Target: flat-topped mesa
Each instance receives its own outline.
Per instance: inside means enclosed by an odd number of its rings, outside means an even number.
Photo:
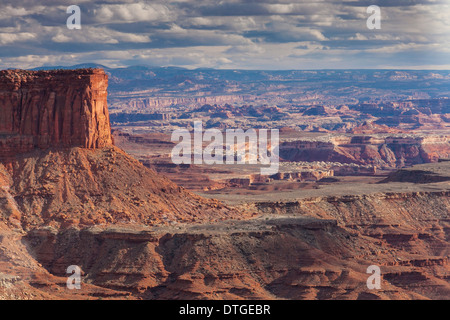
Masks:
[[[102,69],[79,69],[76,70],[38,71],[10,70],[0,71],[0,156],[12,156],[19,153],[27,152],[35,148],[45,149],[53,147],[69,147],[100,148],[113,144],[112,140],[107,101],[107,93],[108,77]]]

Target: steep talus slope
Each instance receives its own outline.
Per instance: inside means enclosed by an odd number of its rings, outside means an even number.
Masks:
[[[116,147],[111,147],[93,150],[78,148],[63,150],[54,150],[38,151],[17,157],[14,161],[3,162],[13,180],[8,187],[19,212],[9,215],[10,224],[14,219],[20,221],[20,225],[27,230],[40,225],[67,226],[72,224],[90,225],[94,224],[135,223],[151,225],[175,222],[199,222],[241,216],[236,210],[229,209],[218,201],[204,199],[187,191],[165,178],[148,169]]]

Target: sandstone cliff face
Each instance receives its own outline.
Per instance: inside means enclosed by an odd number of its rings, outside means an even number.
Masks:
[[[79,70],[51,71],[36,71],[12,70],[0,71],[0,156],[5,157],[29,151],[35,148],[68,147],[100,148],[112,144],[111,132],[107,104],[107,90],[108,78],[102,69],[81,69]]]
[[[335,137],[330,142],[312,141],[287,141],[280,144],[280,154],[281,158],[291,161],[322,161],[348,163],[353,163],[361,165],[372,165],[383,168],[401,168],[407,166],[424,163],[437,162],[439,158],[448,158],[450,155],[450,145],[448,136],[437,136],[425,138],[404,138],[395,136],[384,138],[368,136],[355,136],[350,139],[346,137]]]
[[[125,101],[122,97],[117,98],[113,93],[112,103],[113,109],[121,111],[141,110],[156,109],[168,107],[172,105],[178,105],[201,106],[207,104],[220,104],[242,102],[247,98],[244,96],[238,95],[234,95],[194,97],[187,97],[155,98],[152,97],[148,98],[134,98],[131,96],[126,96]],[[125,95],[122,91],[120,95]]]

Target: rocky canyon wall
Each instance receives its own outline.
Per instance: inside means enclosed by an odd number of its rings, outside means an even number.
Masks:
[[[450,136],[408,137],[395,136],[382,137],[376,136],[356,136],[350,137],[342,136],[334,137],[329,141],[288,141],[280,143],[280,154],[281,158],[289,161],[322,161],[348,163],[352,163],[360,165],[372,165],[382,168],[400,168],[417,164],[425,163],[436,162],[441,158],[448,158],[450,155]]]
[[[84,280],[87,284],[127,292],[144,299],[447,299],[450,292],[448,280],[449,192],[434,192],[314,198],[289,203],[278,202],[256,203],[254,209],[266,215],[258,218],[239,222],[235,220],[197,226],[180,225],[176,228],[155,229],[114,227],[107,230],[95,227],[82,229],[72,228],[61,231],[50,228],[35,229],[26,236],[25,241],[41,264],[55,276],[64,276],[67,265],[75,263],[85,272]],[[382,290],[368,292],[366,285],[366,268],[373,264],[381,266],[383,274]]]
[[[11,70],[0,71],[0,156],[5,157],[29,151],[35,148],[46,149],[52,147],[68,147],[101,148],[112,144],[112,140],[107,103],[107,92],[108,78],[102,69],[80,69],[78,70],[39,71]]]

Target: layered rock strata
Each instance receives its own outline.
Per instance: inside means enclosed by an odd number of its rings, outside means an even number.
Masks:
[[[35,148],[46,149],[52,147],[67,147],[100,148],[111,145],[112,141],[107,102],[107,92],[108,78],[102,69],[81,69],[79,70],[41,71],[7,70],[0,72],[0,157],[6,157],[30,151]]]

